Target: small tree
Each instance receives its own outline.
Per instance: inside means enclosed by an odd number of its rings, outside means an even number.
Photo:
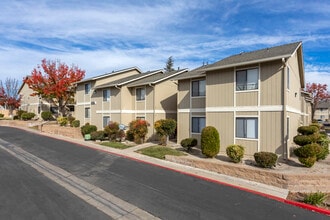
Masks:
[[[72,104],[75,91],[74,83],[78,81],[82,80],[85,75],[85,71],[80,69],[76,66],[72,65],[71,67],[59,61],[48,61],[45,59],[43,59],[40,67],[39,65],[32,70],[31,76],[25,78],[24,82],[34,91],[30,96],[39,96],[48,100],[58,107],[60,112],[62,116],[66,116],[67,110],[67,104]]]
[[[174,65],[174,61],[172,56],[170,56],[167,61],[166,63],[166,67],[163,69],[167,72],[170,72],[174,70],[173,65]]]
[[[154,127],[156,131],[156,132],[161,138],[162,145],[166,146],[170,135],[171,135],[175,133],[177,123],[176,122],[174,119],[162,119],[160,120],[159,120],[154,123]]]
[[[319,103],[322,101],[328,100],[330,97],[327,90],[327,84],[321,84],[311,83],[307,83],[306,86],[306,92],[311,93],[312,95],[313,102],[312,107],[312,119],[314,119],[315,112],[317,108]]]
[[[21,97],[18,93],[19,88],[18,81],[17,79],[7,78],[4,84],[0,79],[0,106],[3,106],[4,108],[9,110],[9,115],[13,115],[13,110],[17,109],[20,105]]]
[[[104,129],[104,130],[110,141],[116,141],[116,139],[118,135],[120,130],[119,125],[117,122],[113,122],[111,121]]]
[[[220,148],[220,139],[219,134],[216,128],[211,126],[206,126],[208,127],[204,127],[201,134],[201,148],[202,152],[206,157],[210,157],[212,158],[216,156],[219,152]]]
[[[134,138],[134,142],[138,144],[140,143],[144,143],[145,139],[146,136],[148,132],[148,128],[149,124],[146,120],[138,119],[133,121],[129,123],[129,129],[128,133],[130,133],[132,134]]]

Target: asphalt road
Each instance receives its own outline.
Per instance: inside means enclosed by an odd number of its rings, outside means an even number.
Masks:
[[[276,219],[328,219],[328,216],[313,212],[224,185],[205,181],[205,180],[144,163],[95,150],[72,143],[9,127],[0,127],[0,138],[11,143],[40,158],[73,174],[79,178],[99,187],[108,192],[162,219],[255,219],[269,220]],[[5,186],[6,188],[1,187],[0,192],[1,216],[10,215],[10,208],[6,205],[6,197],[2,196],[4,190],[15,193],[16,188],[20,188],[19,182],[24,182],[24,177],[13,175],[13,181],[19,183]],[[48,198],[59,196],[70,197],[64,192],[59,192],[60,187],[55,184],[40,182],[39,185],[47,185],[46,191],[57,191]],[[9,172],[17,172],[14,165],[9,166],[6,170],[1,169],[1,176],[0,183],[2,187],[7,181],[2,176]],[[48,181],[44,177],[25,166],[21,164],[26,169],[30,169],[29,178],[39,181]],[[49,203],[49,207],[61,210],[66,208],[63,202],[63,206]],[[73,209],[81,210],[84,203],[77,201],[77,207],[71,204]],[[25,192],[18,192],[16,197],[22,197]],[[33,184],[25,186],[30,190],[34,189]],[[7,159],[9,165],[18,161]],[[34,201],[39,199],[33,197],[28,200]],[[92,219],[103,218],[99,216],[86,219]]]

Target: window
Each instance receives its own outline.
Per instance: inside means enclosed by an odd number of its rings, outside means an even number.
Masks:
[[[85,85],[85,94],[89,94],[90,92],[91,87],[89,83],[88,83],[86,84]]]
[[[137,101],[141,100],[145,100],[145,88],[137,88],[136,91],[136,99]]]
[[[205,96],[206,92],[205,85],[205,80],[199,80],[197,81],[192,81],[192,95],[193,97],[200,96]]]
[[[257,139],[258,137],[258,119],[256,118],[236,118],[236,137],[239,138],[246,138]]]
[[[105,89],[107,90],[103,90],[103,101],[104,101],[108,102],[110,99],[110,89]]]
[[[290,69],[291,68],[287,67],[287,89],[290,89]]]
[[[145,120],[145,117],[143,116],[138,116],[137,115],[136,120]]]
[[[201,133],[202,129],[204,128],[206,124],[205,121],[205,117],[192,117],[192,125],[191,130],[192,128],[192,133]]]
[[[85,118],[90,118],[90,108],[88,107],[86,108],[85,109]]]
[[[103,116],[103,128],[107,126],[109,124],[110,120],[110,116]]]
[[[259,89],[258,88],[258,69],[250,69],[246,70],[240,70],[236,72],[236,91],[249,90]]]

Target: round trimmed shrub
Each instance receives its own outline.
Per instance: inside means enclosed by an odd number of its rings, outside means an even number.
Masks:
[[[297,131],[303,135],[310,135],[315,133],[319,131],[319,127],[318,127],[314,125],[309,125],[311,126],[302,126],[298,127]]]
[[[94,131],[90,133],[91,135],[91,140],[104,140],[106,135],[104,131]]]
[[[307,167],[309,168],[313,166],[317,159],[317,157],[315,156],[313,157],[309,157],[305,158],[301,157],[298,157],[299,162],[303,164]]]
[[[97,131],[97,127],[95,125],[91,125],[88,123],[85,124],[85,125],[81,127],[81,131],[83,135],[87,134],[91,134],[91,132],[96,131]]]
[[[240,145],[229,145],[226,149],[226,153],[229,158],[231,158],[231,159],[234,163],[238,163],[241,162],[242,159],[244,155],[244,147]]]
[[[21,114],[21,119],[24,120],[31,120],[34,116],[35,118],[35,113],[29,112],[25,112]]]
[[[3,118],[4,116],[4,114],[0,113],[0,118]]]
[[[294,154],[298,157],[306,158],[309,157],[313,157],[320,153],[322,150],[322,149],[319,144],[315,143],[311,143],[313,144],[308,144],[298,148],[294,149]]]
[[[216,128],[212,126],[207,126],[202,129],[201,138],[201,146],[202,154],[206,156],[207,157],[213,158],[214,157],[219,153],[220,147],[220,139],[219,134]]]
[[[44,121],[48,121],[52,119],[52,113],[49,111],[45,111],[41,113],[41,116]]]
[[[80,120],[73,120],[71,124],[73,127],[80,127]]]
[[[60,126],[66,126],[68,123],[68,118],[66,117],[59,117],[58,116],[57,121]]]
[[[256,152],[254,155],[255,162],[261,167],[266,168],[271,168],[276,166],[276,162],[278,158],[278,157],[275,153],[269,152]]]
[[[190,152],[192,147],[196,146],[197,144],[198,143],[196,138],[188,138],[181,140],[180,145],[184,148],[185,148],[187,152]]]

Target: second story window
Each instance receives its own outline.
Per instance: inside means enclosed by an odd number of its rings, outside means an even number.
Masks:
[[[236,71],[236,91],[253,90],[258,89],[258,70],[256,67],[255,69],[251,69],[243,70]]]
[[[105,89],[107,90],[103,90],[103,101],[107,102],[110,101],[110,89]]]
[[[194,97],[201,96],[205,96],[206,92],[205,84],[205,80],[198,80],[196,81],[192,81],[192,96]]]
[[[86,84],[85,85],[85,94],[89,94],[90,92],[91,87],[89,83],[88,83]]]
[[[90,118],[90,108],[88,107],[86,108],[85,109],[85,118]]]
[[[136,91],[136,99],[137,101],[144,100],[145,100],[145,88],[137,88]]]

